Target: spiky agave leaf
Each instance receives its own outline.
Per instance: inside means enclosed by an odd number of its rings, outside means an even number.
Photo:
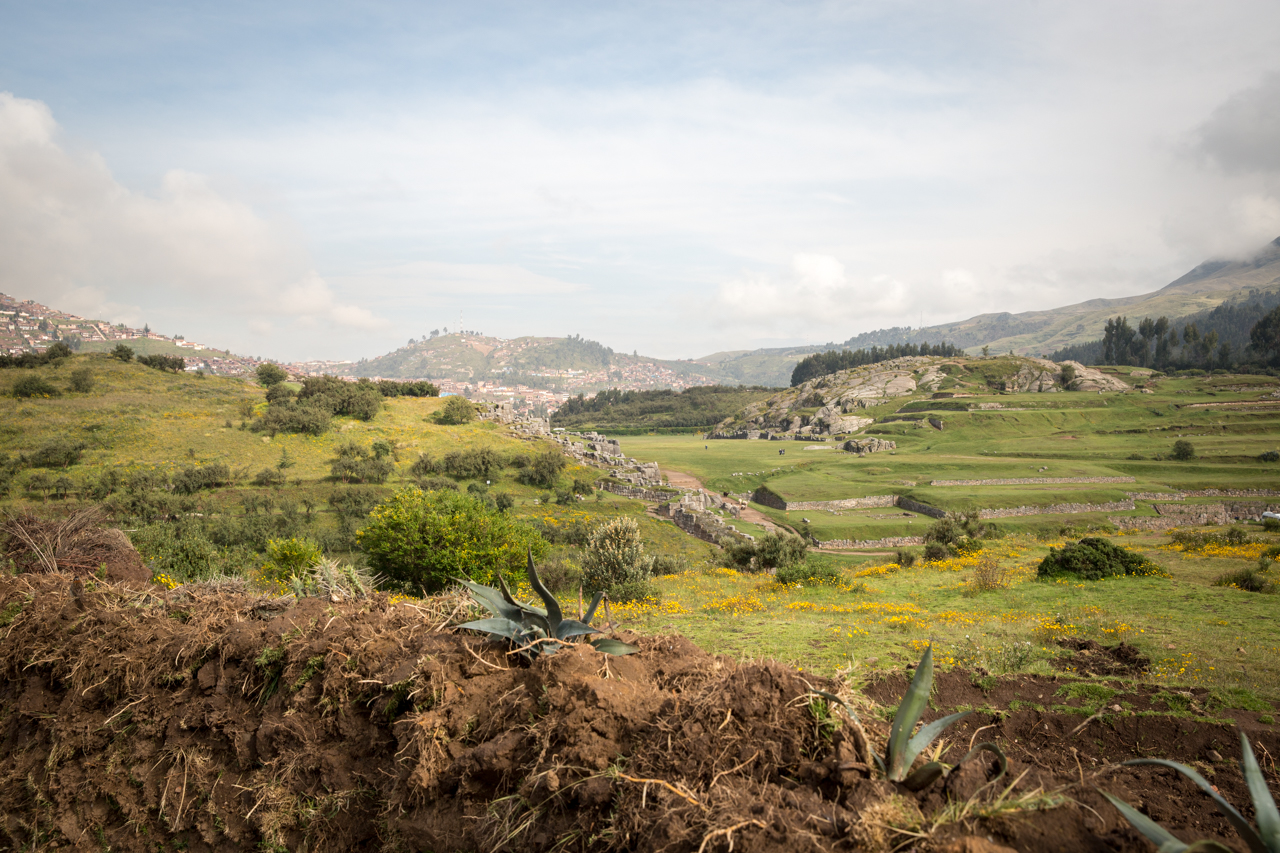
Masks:
[[[469,580],[457,578],[451,579],[464,586],[471,592],[478,602],[496,616],[518,622],[522,620],[525,611],[517,602],[505,600],[503,595],[494,588],[475,583]]]
[[[1136,759],[1123,763],[1127,765],[1148,765],[1163,766],[1177,771],[1191,780],[1205,793],[1211,797],[1219,809],[1228,819],[1248,845],[1252,853],[1277,853],[1277,848],[1269,848],[1247,820],[1229,803],[1195,770],[1180,763],[1162,759]]]
[[[479,631],[513,640],[517,638],[524,630],[521,624],[502,617],[491,617],[462,624],[457,627]]]
[[[1245,733],[1240,731],[1242,753],[1241,768],[1253,802],[1258,832],[1264,845],[1273,853],[1280,850],[1280,814]]]
[[[637,647],[612,638],[602,638],[589,641],[592,646],[598,651],[608,654],[618,656],[635,653],[641,650]]]
[[[1179,840],[1163,827],[1120,799],[1104,791],[1099,791],[1121,814],[1129,823],[1151,842],[1157,846],[1159,853],[1184,853],[1189,849],[1189,845]]]

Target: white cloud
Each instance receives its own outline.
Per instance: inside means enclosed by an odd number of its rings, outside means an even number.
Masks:
[[[315,271],[296,237],[282,224],[264,219],[251,206],[217,191],[206,177],[179,169],[166,172],[155,196],[136,192],[116,182],[99,155],[66,150],[59,142],[57,125],[47,104],[0,92],[0,278],[13,293],[91,316],[136,323],[158,314],[183,325],[181,333],[213,340],[226,335],[228,320],[239,324],[265,313],[286,321],[319,321],[366,331],[386,325],[364,308],[342,303]]]
[[[897,315],[904,309],[905,289],[903,284],[886,275],[878,275],[861,282],[851,280],[843,263],[830,255],[803,253],[793,256],[789,271],[784,273],[747,275],[719,284],[715,316],[719,325],[745,326],[773,332],[792,332],[798,328],[808,328],[819,336],[824,332],[847,328],[852,323]]]
[[[515,265],[483,263],[466,264],[424,261],[368,270],[355,275],[332,278],[349,290],[458,296],[501,295],[531,296],[580,292],[584,286],[536,273]]]

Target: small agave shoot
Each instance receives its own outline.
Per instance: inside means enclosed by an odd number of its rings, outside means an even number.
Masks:
[[[1245,841],[1252,853],[1280,853],[1280,814],[1246,735],[1240,732],[1242,754],[1241,769],[1253,802],[1257,824],[1256,829],[1198,773],[1186,765],[1162,759],[1138,759],[1125,762],[1126,765],[1157,765],[1171,768],[1183,774],[1209,795]],[[1186,851],[1219,851],[1228,853],[1231,849],[1213,840],[1200,840],[1187,845],[1161,826],[1126,803],[1104,791],[1100,791],[1125,818],[1163,853],[1182,853]]]
[[[944,717],[923,726],[918,732],[913,732],[927,705],[933,682],[932,646],[926,649],[894,718],[884,758],[873,756],[882,771],[890,781],[901,783],[910,790],[919,791],[929,786],[948,771],[948,766],[933,759],[911,773],[911,767],[917,757],[951,725],[966,717],[970,712],[961,712]],[[962,764],[984,750],[995,754],[999,760],[1000,770],[997,779],[1003,776],[1007,768],[1006,758],[997,745],[988,742],[976,745],[956,765]]]
[[[515,601],[501,574],[498,578],[500,590],[461,579],[453,579],[471,591],[478,601],[494,615],[489,618],[472,621],[459,626],[505,638],[515,646],[516,650],[529,657],[554,654],[561,646],[569,644],[573,638],[600,632],[589,624],[603,596],[603,592],[596,593],[582,621],[564,618],[559,603],[540,580],[530,552],[527,571],[531,586],[544,603],[545,609]],[[636,647],[608,637],[588,641],[594,648],[607,654],[624,655],[639,651]]]

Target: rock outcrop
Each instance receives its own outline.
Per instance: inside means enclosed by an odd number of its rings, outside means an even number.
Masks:
[[[841,449],[862,456],[873,453],[892,450],[896,450],[896,442],[872,437],[858,439],[852,439],[845,442],[841,445]]]

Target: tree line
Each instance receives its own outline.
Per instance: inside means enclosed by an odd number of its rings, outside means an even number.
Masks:
[[[1102,339],[1061,349],[1049,356],[1054,361],[1073,360],[1086,364],[1119,364],[1149,367],[1163,371],[1185,369],[1263,369],[1280,361],[1280,293],[1257,294],[1246,301],[1222,304],[1212,309],[1172,320],[1166,317],[1143,318],[1134,326],[1126,316],[1108,318]]]
[[[810,355],[801,360],[794,368],[791,379],[791,386],[795,387],[809,380],[841,371],[909,356],[932,356],[949,357],[964,356],[964,350],[945,342],[934,345],[923,342],[919,344],[906,343],[872,347],[868,349],[829,351]]]

